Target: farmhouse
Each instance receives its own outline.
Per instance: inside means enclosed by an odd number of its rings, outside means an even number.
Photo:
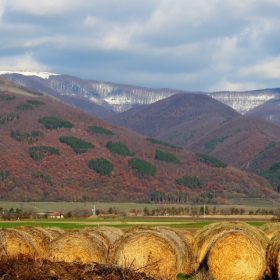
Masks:
[[[64,218],[63,214],[60,212],[53,212],[48,216],[51,218]]]

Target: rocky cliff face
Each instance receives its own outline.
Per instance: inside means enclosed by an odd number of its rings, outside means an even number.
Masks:
[[[206,94],[213,98],[231,107],[237,111],[242,114],[244,114],[270,100],[272,100],[280,97],[280,89],[266,89],[262,90],[243,92],[219,92]]]

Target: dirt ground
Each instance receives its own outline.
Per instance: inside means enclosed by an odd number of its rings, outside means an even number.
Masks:
[[[53,263],[49,261],[31,261],[16,259],[18,260],[0,260],[0,280],[71,280],[133,280],[154,280],[154,278],[147,276],[143,273],[139,273],[126,269],[121,269],[119,266],[110,264],[98,264],[94,263],[90,264],[66,263],[61,262],[57,263]]]

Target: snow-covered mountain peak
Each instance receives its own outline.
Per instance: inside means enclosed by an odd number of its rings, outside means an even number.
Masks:
[[[44,72],[28,71],[0,71],[0,75],[9,74],[20,74],[26,76],[36,76],[44,79],[48,79],[51,76],[57,76],[61,74],[59,74],[48,72]]]

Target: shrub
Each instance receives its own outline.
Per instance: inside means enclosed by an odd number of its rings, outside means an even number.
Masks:
[[[43,159],[45,154],[50,155],[54,154],[56,155],[60,155],[60,153],[59,149],[54,148],[49,146],[33,146],[35,147],[30,147],[28,151],[32,159],[36,161],[39,161]]]
[[[31,134],[24,132],[22,132],[18,130],[15,131],[11,131],[10,136],[17,141],[20,142],[27,140],[28,140],[29,144],[30,143],[37,141],[38,141],[38,137],[43,137],[44,135],[44,133],[40,131],[35,130],[31,132]]]
[[[114,168],[114,165],[109,161],[104,158],[97,158],[89,161],[88,166],[90,168],[94,170],[102,175],[106,175],[110,173]]]
[[[89,126],[88,128],[95,133],[105,134],[109,135],[113,135],[114,133],[111,131],[99,126]]]
[[[61,119],[53,116],[47,116],[38,120],[38,122],[43,124],[47,129],[55,129],[64,127],[67,128],[72,128],[73,126],[74,125],[70,122],[66,120]]]
[[[110,151],[111,153],[116,154],[122,155],[125,156],[132,156],[135,154],[131,152],[130,151],[129,149],[124,143],[120,142],[116,142],[114,143],[110,141],[106,144],[106,146]]]
[[[205,154],[197,153],[196,152],[196,156],[205,160],[206,163],[211,163],[212,165],[216,167],[220,167],[224,168],[227,167],[227,164],[215,158]]]
[[[171,144],[164,142],[161,141],[156,139],[151,138],[147,138],[147,140],[155,144],[157,144],[173,148],[177,148],[181,149],[181,148]]]
[[[155,158],[158,160],[164,161],[171,162],[179,164],[181,164],[181,161],[175,156],[174,155],[167,152],[162,151],[157,149],[156,151]]]
[[[45,103],[41,101],[35,100],[27,100],[26,102],[33,105],[44,105]]]
[[[203,185],[203,181],[202,181],[198,178],[195,176],[184,176],[184,177],[176,179],[175,180],[176,183],[180,185],[183,185],[192,189],[194,189],[202,185]]]
[[[27,104],[21,104],[17,106],[17,109],[24,110],[32,110],[35,108],[31,105]]]
[[[53,183],[51,179],[50,175],[44,175],[42,172],[38,171],[32,175],[36,178],[43,178],[49,185],[53,186]]]
[[[1,115],[0,116],[0,125],[2,125],[10,122],[16,119],[19,119],[20,118],[20,114],[11,112],[12,113],[5,113]]]
[[[260,172],[259,175],[268,180],[278,184],[278,190],[279,192],[280,180],[280,162],[276,162],[267,169]]]
[[[154,175],[156,172],[156,167],[150,163],[142,159],[136,158],[131,158],[128,162],[129,164],[132,168],[137,170],[140,174],[144,176],[147,175]]]
[[[227,138],[230,136],[228,135],[223,135],[225,136],[215,137],[207,142],[204,146],[207,150],[208,149],[207,153],[211,153],[216,147],[217,143],[222,142]]]
[[[0,101],[6,101],[13,100],[16,98],[14,96],[10,97],[12,96],[0,95]]]
[[[65,143],[68,145],[78,154],[88,152],[86,151],[90,148],[94,148],[94,145],[91,143],[84,140],[80,138],[78,138],[71,136],[63,136],[59,138],[60,142]]]

